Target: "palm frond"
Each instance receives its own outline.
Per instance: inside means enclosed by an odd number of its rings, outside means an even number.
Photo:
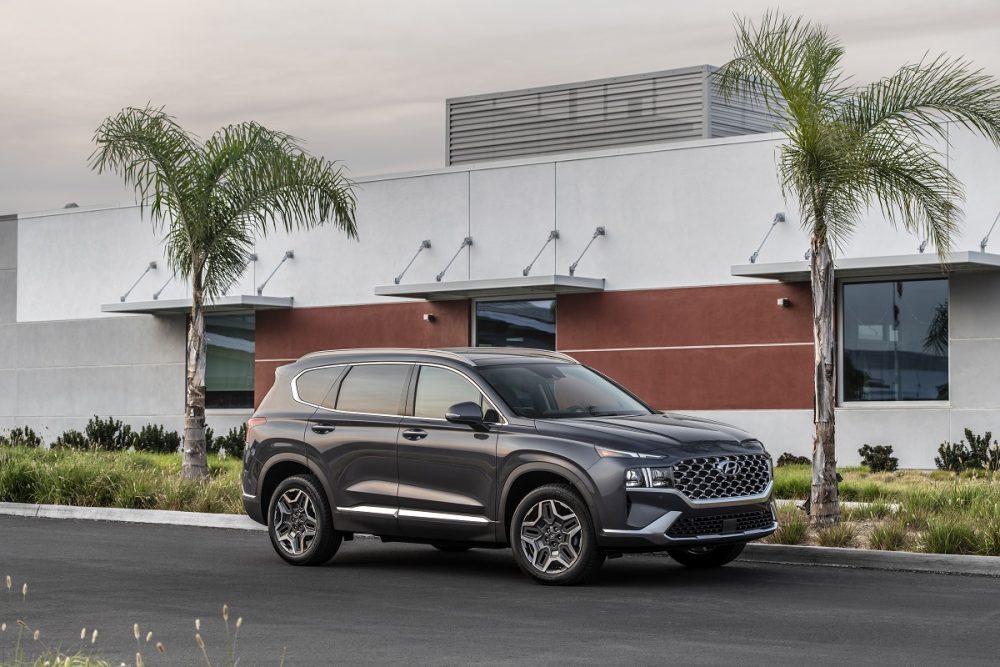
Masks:
[[[199,148],[194,138],[181,128],[163,109],[149,106],[143,108],[127,107],[117,114],[106,119],[95,132],[93,140],[96,146],[88,161],[91,168],[101,173],[107,170],[122,176],[126,184],[133,186],[140,205],[150,205],[153,218],[162,222],[168,213],[176,217],[183,217],[190,202],[188,198],[195,181],[189,166],[197,157]]]

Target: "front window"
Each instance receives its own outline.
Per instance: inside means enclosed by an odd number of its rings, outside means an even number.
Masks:
[[[948,400],[948,280],[935,279],[843,284],[843,348],[843,401],[893,401]]]
[[[207,345],[206,364],[206,409],[252,409],[254,405],[255,318],[253,314],[245,315],[209,315],[205,317],[205,332]]]
[[[556,350],[556,303],[554,299],[482,301],[475,303],[475,345],[495,347],[520,347],[551,350]]]
[[[457,373],[446,369],[430,366],[421,366],[416,387],[414,410],[414,416],[424,418],[445,419],[449,407],[462,402],[472,402],[483,406],[483,397],[478,388],[465,378]]]
[[[482,368],[480,372],[482,376],[504,400],[514,413],[521,417],[536,419],[576,418],[594,416],[650,414],[650,410],[636,399],[597,373],[581,365],[574,364],[541,362],[539,363],[507,364]]]

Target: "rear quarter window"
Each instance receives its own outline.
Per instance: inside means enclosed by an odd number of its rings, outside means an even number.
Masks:
[[[332,390],[336,383],[347,370],[346,366],[319,368],[306,371],[295,380],[295,387],[297,395],[300,401],[313,405],[333,409],[336,396],[332,395]]]

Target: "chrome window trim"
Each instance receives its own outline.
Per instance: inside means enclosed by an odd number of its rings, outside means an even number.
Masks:
[[[297,402],[326,412],[352,415],[409,418],[445,422],[446,419],[408,415],[359,412],[340,410],[310,403],[304,400],[298,395],[297,382],[299,378],[306,373],[327,368],[366,365],[388,365],[431,366],[451,371],[463,377],[479,390],[485,399],[502,419],[498,424],[502,426],[510,423],[507,416],[500,410],[483,390],[481,385],[465,373],[459,370],[446,365],[419,361],[394,361],[343,362],[312,367],[302,370],[292,378],[291,383],[292,399]]]

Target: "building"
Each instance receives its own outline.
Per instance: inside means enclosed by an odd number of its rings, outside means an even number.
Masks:
[[[808,454],[812,433],[812,336],[805,239],[794,202],[783,199],[774,169],[781,135],[766,132],[761,110],[750,103],[720,108],[705,80],[708,67],[449,101],[447,168],[358,179],[360,242],[349,241],[332,228],[264,238],[241,282],[213,306],[209,325],[209,422],[219,431],[244,420],[269,387],[276,367],[314,349],[384,346],[528,345],[559,349],[613,376],[657,407],[729,421],[756,433],[774,453]],[[80,428],[92,414],[113,415],[137,426],[152,422],[180,429],[183,408],[186,289],[170,275],[157,234],[135,205],[27,213],[0,219],[0,429],[27,423],[50,441],[67,428]],[[966,219],[945,270],[922,240],[893,229],[873,210],[838,257],[840,378],[837,440],[841,463],[856,463],[861,444],[891,444],[904,466],[929,467],[941,441],[961,439],[963,427],[1000,432],[1000,256],[986,237],[1000,209],[1000,151],[956,126],[941,150],[967,189]]]

